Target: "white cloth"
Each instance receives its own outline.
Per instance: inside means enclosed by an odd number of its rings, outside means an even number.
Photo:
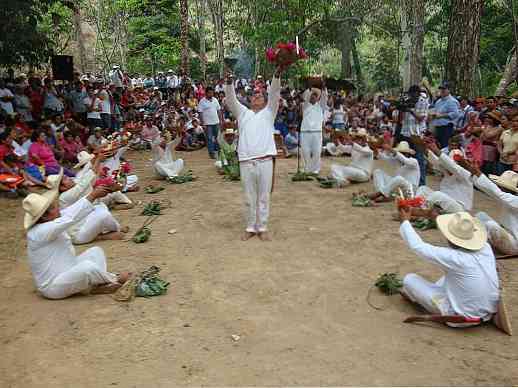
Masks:
[[[300,136],[301,136],[300,142],[301,142],[302,155],[304,160],[304,171],[308,173],[313,173],[317,174],[320,172],[321,164],[322,140],[322,131],[308,131],[304,132],[301,132]]]
[[[395,192],[400,188],[404,192],[406,196],[410,196],[412,185],[410,182],[403,177],[399,175],[393,176],[387,175],[384,171],[380,169],[376,169],[373,173],[373,184],[376,192],[380,193],[386,197],[390,197],[391,194]]]
[[[71,226],[71,227],[68,231],[74,244],[86,244],[95,240],[99,235],[114,232],[120,231],[120,225],[110,212],[106,205],[103,203],[99,203],[94,206],[94,210],[83,219]]]
[[[400,230],[401,236],[411,250],[424,260],[430,263],[438,265],[445,273],[444,281],[440,286],[439,294],[444,294],[453,313],[467,317],[488,319],[496,312],[499,298],[499,282],[496,270],[496,260],[490,245],[486,243],[483,248],[478,251],[470,251],[445,247],[437,247],[423,242],[408,220],[401,224]],[[412,287],[412,283],[407,280],[404,290],[418,299],[419,295],[419,287]],[[430,300],[415,300],[424,306],[430,305]]]
[[[235,91],[232,85],[225,85],[226,103],[233,116],[238,119],[239,133],[238,157],[240,161],[245,161],[259,158],[267,156],[275,156],[277,153],[274,138],[274,124],[278,109],[280,96],[280,79],[274,77],[270,90],[266,107],[260,111],[256,113],[246,107],[239,102],[236,97]]]
[[[480,212],[475,215],[480,221],[484,223],[488,233],[488,238],[490,243],[492,247],[505,254],[518,254],[518,239],[484,212]]]
[[[459,212],[466,211],[462,204],[447,194],[440,191],[434,191],[426,186],[420,186],[416,192],[416,196],[424,197],[429,206],[433,207],[435,206],[441,208],[443,214],[451,214]]]
[[[332,142],[328,142],[325,147],[327,152],[331,155],[334,156],[350,155],[352,151],[352,145],[350,144],[341,144],[340,141],[338,145]]]
[[[78,285],[87,286],[117,281],[115,275],[108,273],[104,265],[104,270],[98,264],[106,258],[100,248],[90,250],[82,256],[77,257],[70,237],[67,231],[70,227],[85,217],[94,210],[94,207],[86,197],[69,207],[62,210],[59,218],[45,223],[38,223],[27,231],[28,258],[37,289],[45,296],[51,298],[61,298],[81,291],[87,288],[78,289]],[[78,270],[73,273],[75,281],[60,281],[54,288],[53,281],[60,280],[59,276],[68,272],[74,268]],[[79,263],[92,257],[96,258],[95,268],[90,264],[86,265]]]
[[[399,176],[404,178],[408,182],[412,185],[412,189],[415,191],[419,186],[420,174],[420,170],[418,161],[414,158],[404,156],[401,152],[396,152],[389,155],[385,153],[380,153],[379,155],[380,159],[387,160],[392,163],[397,164],[399,167],[394,175],[395,177]]]
[[[323,128],[324,115],[327,111],[327,99],[328,97],[326,88],[321,93],[320,101],[318,103],[312,104],[309,102],[311,94],[311,90],[307,89],[304,93],[303,97],[304,99],[302,110],[303,112],[303,119],[301,125],[301,132],[321,132]]]
[[[437,163],[445,170],[445,174],[440,183],[439,191],[454,199],[461,204],[466,211],[471,211],[473,204],[473,182],[471,177],[471,173],[460,166],[447,155],[442,153],[439,158],[434,154],[429,151],[429,156],[433,161],[432,163]]]
[[[364,182],[368,182],[370,178],[369,174],[363,170],[353,166],[345,166],[337,164],[331,164],[330,176],[334,179],[340,184],[347,184],[351,182],[357,182],[359,183]]]
[[[175,148],[182,139],[178,137],[174,141],[167,143],[165,151],[162,149],[158,142],[154,142],[152,146],[153,160],[153,167],[155,172],[159,175],[163,177],[168,178],[178,176],[184,167],[184,163],[183,159],[179,159],[175,160],[173,153]]]
[[[245,209],[246,231],[254,233],[267,231],[267,225],[269,216],[270,196],[272,185],[273,162],[272,159],[247,161],[240,164],[241,181],[244,194],[245,204]]]
[[[123,86],[123,76],[121,71],[117,69],[115,70],[110,71],[109,76],[112,83],[118,88],[122,88]]]
[[[202,120],[203,125],[218,125],[220,122],[218,112],[222,109],[217,99],[214,97],[210,100],[204,97],[201,100],[198,105],[198,110],[201,114]]]
[[[66,191],[62,192],[59,196],[59,205],[61,209],[67,208],[86,196],[91,193],[93,189],[93,185],[96,179],[96,175],[91,169],[82,174],[82,175],[73,187]]]

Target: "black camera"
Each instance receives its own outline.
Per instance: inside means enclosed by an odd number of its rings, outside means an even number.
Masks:
[[[418,101],[418,96],[408,93],[402,93],[400,97],[395,103],[396,108],[401,112],[408,112],[412,110],[416,105]]]

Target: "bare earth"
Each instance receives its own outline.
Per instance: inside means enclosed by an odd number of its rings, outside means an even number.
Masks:
[[[411,325],[401,323],[406,316],[420,313],[397,296],[386,297],[373,290],[370,301],[383,310],[375,310],[367,304],[366,296],[378,275],[385,272],[416,272],[435,280],[441,272],[419,260],[406,248],[399,235],[398,223],[391,220],[393,205],[384,204],[377,208],[352,208],[350,198],[351,192],[372,187],[370,183],[342,189],[321,190],[315,183],[292,183],[289,174],[296,170],[296,159],[278,160],[270,226],[274,241],[269,243],[253,239],[245,243],[238,240],[243,229],[240,184],[222,181],[204,151],[181,155],[200,180],[179,186],[153,181],[148,153],[130,153],[143,187],[150,183],[163,185],[167,190],[154,195],[135,193],[130,195],[134,200],[171,199],[172,207],[152,225],[152,239],[143,245],[130,242],[101,242],[112,271],[141,270],[153,264],[161,266],[163,277],[172,283],[169,295],[119,304],[107,295],[74,297],[63,301],[47,301],[36,294],[26,258],[20,201],[0,199],[2,214],[0,252],[0,350],[0,387],[162,387],[180,385],[455,385],[484,386],[518,384],[518,337],[508,337],[491,326],[457,330],[433,324]],[[518,323],[518,259],[500,263],[511,317]],[[139,208],[115,213],[117,217],[135,231],[144,221]],[[476,208],[496,214],[486,196],[476,193]],[[427,241],[443,243],[437,231],[422,232]],[[328,172],[332,159],[326,158],[323,173]],[[172,236],[167,232],[174,227],[178,232]],[[231,338],[234,334],[241,336],[237,342]]]

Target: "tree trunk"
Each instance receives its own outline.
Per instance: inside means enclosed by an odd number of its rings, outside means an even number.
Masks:
[[[476,67],[479,60],[480,40],[480,22],[484,0],[452,0],[452,4],[448,37],[448,44],[446,74],[447,81],[449,82],[452,93],[469,97],[473,97],[475,93],[474,83]]]
[[[359,54],[357,48],[355,39],[353,39],[352,44],[352,54],[354,66],[354,71],[356,75],[357,85],[356,84],[358,93],[364,89],[364,83],[359,56]]]
[[[351,57],[353,38],[353,32],[351,27],[350,22],[345,22],[338,26],[338,38],[339,48],[341,52],[341,77],[345,79],[351,79],[353,78],[351,62]]]
[[[215,39],[216,43],[216,56],[219,68],[219,74],[222,79],[224,72],[224,15],[223,0],[207,0],[211,13],[214,26]]]
[[[495,96],[505,96],[508,88],[510,84],[514,81],[516,77],[518,72],[517,63],[517,53],[516,48],[513,48],[512,54],[510,56],[507,61],[506,66],[503,73],[495,93]]]
[[[188,20],[188,0],[180,0],[181,31],[181,68],[182,74],[188,76],[190,72],[189,53],[189,48],[188,33],[189,29]]]
[[[425,12],[426,0],[401,0],[401,19],[402,43],[404,50],[404,59],[401,65],[400,72],[404,90],[408,90],[410,86],[419,84],[422,78],[424,34]]]
[[[197,0],[197,14],[198,34],[200,45],[200,50],[199,54],[201,71],[203,80],[206,80],[207,61],[206,52],[205,27],[205,0]]]
[[[79,66],[81,73],[86,73],[87,62],[86,55],[86,51],[84,43],[84,37],[82,28],[81,15],[79,6],[73,8],[71,8],[73,16],[73,21],[75,33],[75,39],[77,43],[77,46],[79,58]]]

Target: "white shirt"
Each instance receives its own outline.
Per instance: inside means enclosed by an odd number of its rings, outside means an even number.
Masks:
[[[404,156],[401,152],[397,152],[394,154],[387,155],[384,153],[379,153],[380,159],[389,160],[387,161],[396,162],[400,166],[396,172],[394,176],[400,176],[406,179],[415,188],[419,187],[420,174],[420,170],[419,165],[417,159]]]
[[[311,94],[311,90],[307,89],[304,94],[303,113],[303,119],[301,125],[301,132],[315,132],[322,131],[323,124],[325,112],[327,112],[327,90],[323,90],[321,96],[319,103],[311,104],[309,101]]]
[[[14,113],[13,106],[11,101],[7,102],[1,101],[0,99],[0,107],[8,114],[12,114]],[[9,90],[9,89],[5,88],[4,89],[0,89],[0,98],[5,97],[14,97],[13,93]]]
[[[109,94],[105,91],[104,90],[101,94],[103,95],[103,98],[101,104],[102,109],[101,113],[106,114],[111,114],[111,104]]]
[[[84,99],[84,104],[86,105],[87,109],[87,118],[94,119],[99,119],[101,118],[100,111],[94,111],[97,109],[101,110],[101,105],[102,101],[100,99],[96,98],[92,108],[95,110],[93,111],[89,111],[90,108],[92,104],[92,97],[88,97]]]
[[[373,152],[368,145],[362,146],[356,143],[353,143],[351,153],[351,158],[352,160],[350,164],[351,167],[354,167],[362,170],[370,175],[371,175],[374,161],[373,156]]]
[[[238,120],[239,134],[238,155],[240,161],[245,161],[260,158],[267,156],[275,156],[277,153],[274,137],[274,124],[279,105],[280,93],[280,79],[274,78],[272,84],[266,107],[259,112],[255,112],[242,105],[237,99],[233,85],[225,85],[226,103],[229,109]]]
[[[217,99],[214,97],[210,100],[204,97],[200,101],[198,106],[198,110],[202,115],[203,125],[217,125],[220,123],[218,111],[222,109]]]
[[[67,229],[87,216],[94,208],[92,204],[86,197],[67,208],[62,210],[59,218],[48,222],[36,224],[27,231],[28,254],[28,258],[33,276],[38,290],[43,291],[54,279],[58,275],[69,270],[77,264],[76,253]]]
[[[445,194],[446,194],[461,204],[466,211],[471,211],[473,204],[473,183],[471,177],[471,173],[463,168],[454,161],[446,154],[441,154],[440,158],[431,152],[428,154],[436,161],[438,160],[440,166],[446,170],[443,178],[440,183],[440,191]]]
[[[457,314],[473,318],[486,318],[497,311],[497,306],[499,298],[499,282],[496,270],[496,259],[490,246],[487,242],[480,251],[471,251],[446,247],[437,247],[423,242],[408,220],[400,225],[400,234],[410,249],[427,262],[438,265],[445,273],[444,292],[452,308]]]
[[[111,82],[115,85],[115,87],[119,88],[123,87],[123,82],[120,70],[111,70],[109,74]]]
[[[168,85],[169,88],[173,88],[173,89],[177,87],[178,85],[178,79],[176,75],[172,75],[167,77]]]
[[[75,185],[70,189],[61,193],[59,196],[59,205],[61,209],[67,208],[75,203],[82,198],[88,195],[92,192],[93,188],[93,184],[96,178],[96,174],[90,169],[81,176],[79,180],[77,180]]]
[[[516,238],[518,239],[518,196],[503,191],[482,173],[480,177],[476,177],[474,180],[475,185],[492,198],[499,204],[500,218],[499,216],[500,222],[504,228]]]

